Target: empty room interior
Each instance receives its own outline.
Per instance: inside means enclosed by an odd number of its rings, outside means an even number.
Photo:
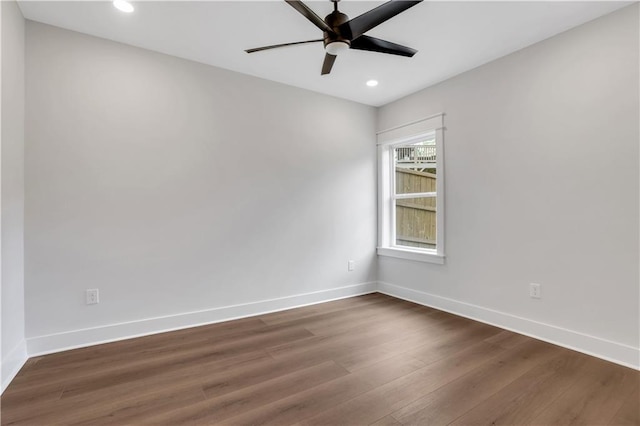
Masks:
[[[184,424],[275,425],[640,425],[640,9],[637,1],[305,1],[2,1],[1,11],[1,425],[180,425]]]

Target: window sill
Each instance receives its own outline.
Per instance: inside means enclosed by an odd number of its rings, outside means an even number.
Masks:
[[[431,263],[438,264],[444,264],[445,259],[444,255],[422,251],[395,247],[377,247],[377,254],[381,256],[385,256],[409,260]]]

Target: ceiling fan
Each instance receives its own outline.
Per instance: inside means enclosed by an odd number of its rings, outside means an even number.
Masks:
[[[322,19],[300,0],[284,0],[322,31],[324,35],[322,39],[318,39],[288,43],[260,47],[246,50],[247,54],[287,46],[318,42],[324,42],[325,54],[321,75],[329,74],[339,53],[349,48],[411,57],[415,54],[417,50],[384,40],[364,35],[364,33],[422,1],[423,0],[391,0],[350,20],[348,16],[338,11],[338,0],[331,0],[334,4],[334,11]]]

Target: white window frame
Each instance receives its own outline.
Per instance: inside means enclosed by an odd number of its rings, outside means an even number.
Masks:
[[[378,199],[379,203],[378,222],[378,255],[439,264],[443,264],[445,259],[445,247],[444,220],[445,216],[444,189],[444,137],[443,114],[437,114],[432,116],[378,133]],[[418,142],[435,135],[436,148],[436,193],[395,194],[395,168],[393,152],[396,146]],[[417,196],[435,196],[437,201],[436,216],[436,249],[431,249],[396,245],[395,200],[405,198],[413,198]]]

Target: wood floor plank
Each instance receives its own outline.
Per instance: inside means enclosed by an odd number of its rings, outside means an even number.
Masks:
[[[397,313],[401,310],[409,310],[414,308],[403,303],[391,302],[381,299],[373,303],[362,304],[356,308],[346,306],[342,309],[315,312],[311,315],[303,315],[303,311],[292,320],[284,320],[268,323],[271,325],[291,325],[302,326],[312,331],[316,325],[321,326],[342,325],[360,320],[369,319],[373,319],[377,315],[382,315],[389,312],[393,312]]]
[[[254,352],[270,345],[298,340],[312,335],[305,329],[288,327],[288,328],[252,336],[252,338],[234,339],[228,342],[220,342],[197,345],[187,345],[158,353],[148,359],[136,357],[134,366],[125,363],[119,364],[112,368],[96,372],[92,369],[87,369],[87,375],[91,376],[93,380],[86,380],[86,375],[78,378],[72,383],[68,383],[63,393],[62,398],[68,397],[96,389],[117,385],[124,382],[138,380],[153,376],[169,368],[179,368],[199,363],[207,363],[234,357],[250,351]],[[81,374],[82,370],[78,369],[75,374]]]
[[[434,319],[438,317],[439,312],[434,310],[427,311],[419,306],[413,306],[406,304],[396,304],[386,307],[387,303],[368,307],[358,310],[352,310],[347,314],[343,316],[316,316],[298,324],[305,327],[315,335],[324,336],[336,335],[350,332],[355,328],[360,328],[377,323],[383,323],[391,321],[396,321],[402,318],[417,318],[416,322],[412,326],[417,326],[419,322],[423,322],[425,315],[436,315]],[[409,323],[408,326],[413,324]]]
[[[428,364],[450,356],[458,352],[463,348],[484,340],[496,335],[498,331],[495,327],[488,326],[484,324],[467,320],[463,323],[452,323],[452,327],[444,323],[441,332],[436,333],[428,339],[424,339],[424,343],[409,350],[407,353],[426,364]]]
[[[125,403],[115,404],[111,402],[95,408],[100,408],[94,412],[80,411],[74,411],[72,415],[60,423],[72,425],[135,425],[140,421],[154,415],[164,415],[174,409],[195,403],[203,399],[201,391],[199,387],[191,387],[189,388],[178,388],[171,392],[160,392],[154,393],[152,397],[148,394],[135,395],[130,401]],[[85,414],[81,418],[80,414]]]
[[[394,340],[400,339],[410,334],[424,332],[435,327],[431,322],[423,320],[426,315],[416,317],[407,315],[407,311],[399,313],[396,320],[392,321],[387,320],[373,323],[369,326],[363,327],[356,333],[340,333],[329,336],[315,336],[307,340],[287,343],[269,348],[269,352],[275,357],[289,356],[293,354],[335,348],[342,352],[356,350],[363,347],[370,347],[374,345],[387,344]],[[470,321],[458,318],[450,319],[459,323]]]
[[[529,424],[555,400],[563,394],[575,381],[588,360],[587,356],[568,350],[563,350],[559,355],[547,362],[542,363],[500,390],[472,409],[463,414],[451,424],[459,426],[468,425],[500,425]]]
[[[370,426],[401,426],[403,425],[390,415],[382,418],[375,422],[370,424]]]
[[[225,374],[219,374],[211,378],[201,378],[202,387],[205,395],[209,398],[222,395],[269,380],[311,367],[328,362],[326,357],[299,357],[293,362],[288,359],[279,359],[267,358],[258,363],[246,367],[239,371],[235,369],[230,371]],[[341,366],[340,370],[345,370]]]
[[[306,425],[350,424],[364,424],[371,423],[396,411],[417,399],[441,387],[503,353],[505,349],[483,342],[467,347],[460,347],[460,353],[433,363],[381,386],[376,387],[362,394],[302,422]]]
[[[486,339],[486,342],[494,344],[504,348],[509,349],[518,345],[530,339],[529,337],[506,330],[502,330],[494,336]]]
[[[290,322],[298,323],[302,320],[314,316],[328,314],[338,315],[344,313],[355,310],[360,310],[365,307],[371,305],[376,305],[388,303],[397,303],[398,300],[379,293],[373,293],[365,295],[337,300],[330,303],[326,303],[303,307],[263,315],[259,318],[267,324],[272,325]]]
[[[300,370],[272,379],[214,398],[208,398],[202,402],[184,406],[158,417],[149,417],[143,421],[148,423],[174,425],[192,423],[209,424],[222,422],[229,418],[247,411],[261,407],[270,403],[348,374],[343,368],[331,361],[322,364]]]
[[[380,294],[372,294],[239,320],[154,335],[29,359],[0,399],[0,425],[9,425],[179,425],[208,424],[253,425],[262,424],[351,425],[448,424],[603,424],[640,426],[639,391],[640,372],[464,318]]]
[[[20,375],[12,385],[13,389],[27,390],[47,384],[59,383],[63,381],[68,382],[75,379],[84,380],[89,376],[111,375],[130,367],[131,369],[148,367],[152,364],[173,364],[177,358],[192,362],[199,357],[205,357],[218,359],[231,356],[242,350],[242,345],[252,344],[251,338],[245,335],[226,336],[220,339],[210,340],[202,340],[198,338],[193,341],[183,342],[181,337],[174,339],[169,333],[163,333],[167,342],[166,346],[158,345],[155,349],[150,349],[143,345],[144,349],[130,350],[124,349],[114,354],[114,348],[122,348],[123,341],[101,346],[104,351],[104,357],[99,348],[94,350],[98,352],[87,353],[86,348],[64,352],[64,357],[61,361],[61,366],[54,364],[47,368],[41,368],[29,370],[28,374]],[[268,329],[263,324],[262,338],[273,336],[278,330]],[[294,339],[312,335],[304,330],[297,330],[292,333],[297,335]],[[59,353],[40,358],[44,358],[37,365],[44,365],[48,356],[55,357]],[[73,358],[77,358],[77,363],[72,363]],[[278,341],[268,341],[268,345]],[[174,344],[177,339],[180,344]],[[292,330],[288,326],[287,331]],[[203,363],[206,359],[201,358]]]
[[[70,386],[66,387],[61,397],[62,402],[71,399],[75,404],[84,399],[98,399],[102,397],[108,397],[110,393],[125,393],[142,392],[148,387],[155,388],[185,386],[196,383],[201,387],[203,383],[219,381],[221,377],[227,377],[264,364],[273,360],[265,351],[257,351],[244,353],[233,357],[206,363],[197,362],[190,364],[184,364],[159,369],[152,374],[138,375],[136,371],[130,371],[129,376],[122,380],[118,377],[100,381],[96,384],[92,381],[75,387]]]
[[[213,341],[232,338],[234,336],[247,337],[247,333],[254,332],[259,332],[268,328],[264,322],[258,318],[253,317],[230,322],[226,322],[163,333],[77,349],[57,353],[40,357],[32,369],[51,371],[52,367],[59,369],[65,368],[74,370],[86,363],[93,368],[100,368],[102,364],[120,360],[123,356],[128,357],[134,354],[146,355],[156,350],[168,350],[174,347],[178,347],[187,343],[192,345],[203,341]]]
[[[237,369],[243,370],[253,364],[265,359],[273,359],[265,352],[257,351],[205,364],[196,363],[185,368],[171,369],[150,377],[137,380],[130,380],[101,387],[88,386],[82,391],[63,399],[55,400],[21,401],[17,404],[12,404],[12,409],[8,413],[3,410],[3,420],[23,420],[42,418],[51,418],[57,412],[63,413],[62,419],[69,420],[65,416],[69,413],[74,413],[75,418],[87,412],[91,415],[95,415],[101,411],[95,405],[102,405],[104,401],[109,401],[107,408],[112,410],[120,406],[125,406],[130,403],[132,395],[139,398],[145,394],[151,394],[152,399],[157,391],[167,389],[176,392],[196,386],[198,390],[198,394],[204,398],[201,385],[202,381],[207,379],[214,380],[216,376],[226,374]],[[81,386],[93,383],[93,378],[89,376],[85,382],[79,382]],[[3,403],[5,403],[5,395],[3,395]]]
[[[531,340],[504,352],[500,356],[457,379],[400,409],[391,415],[403,424],[416,425],[432,424],[446,425],[484,400],[539,364],[547,361],[557,353],[556,348],[549,344],[543,342]]]
[[[604,361],[595,359],[583,368],[576,380],[569,389],[555,400],[539,415],[533,419],[532,423],[561,425],[576,424],[586,424],[603,425],[608,423],[619,411],[628,395],[632,393],[634,387],[637,383],[638,372],[633,370]]]
[[[54,375],[45,377],[37,372],[30,381],[23,381],[17,388],[33,387],[46,383],[67,383],[63,398],[82,392],[97,388],[118,384],[122,381],[136,380],[153,375],[157,372],[169,368],[179,368],[197,363],[209,363],[235,357],[248,352],[254,352],[270,346],[290,342],[312,336],[310,332],[301,328],[287,327],[258,334],[251,334],[247,337],[201,342],[158,350],[144,355],[136,354],[119,356],[118,361],[111,361],[99,368],[83,362],[73,371],[58,372]]]
[[[59,400],[64,389],[64,385],[61,383],[50,385],[44,385],[25,390],[10,388],[6,390],[2,396],[1,403],[7,407],[11,407],[11,409],[2,413],[6,415],[15,416],[23,410],[32,411],[32,407],[50,404],[52,405]]]
[[[640,378],[636,378],[634,388],[630,395],[624,400],[623,404],[616,414],[609,423],[609,425],[623,426],[636,425],[640,425]]]
[[[106,423],[111,419],[118,419],[121,424],[124,418],[131,415],[148,415],[152,413],[161,413],[174,407],[205,400],[199,385],[190,385],[182,387],[160,388],[150,389],[145,392],[137,392],[124,395],[113,395],[102,400],[96,400],[92,399],[86,400],[84,405],[75,401],[61,401],[57,404],[49,405],[47,409],[43,406],[22,411],[19,415],[3,412],[2,419],[2,425],[60,425],[83,424],[99,424],[98,419],[103,418],[102,423]]]
[[[468,321],[458,322],[449,320],[438,325],[436,329],[430,328],[407,334],[400,334],[396,337],[366,348],[366,350],[355,350],[343,355],[335,356],[335,360],[350,371],[356,371],[379,361],[404,353],[422,361],[425,365],[451,355],[482,340],[488,336],[492,336],[498,331],[493,327],[488,327],[483,324]],[[432,351],[433,356],[427,357],[424,353]]]
[[[331,409],[342,401],[351,399],[380,385],[387,383],[421,368],[422,364],[414,360],[398,357],[394,359],[386,360],[372,366],[300,393],[296,394],[260,408],[229,419],[229,424],[256,425],[268,424],[273,425],[289,425]]]

